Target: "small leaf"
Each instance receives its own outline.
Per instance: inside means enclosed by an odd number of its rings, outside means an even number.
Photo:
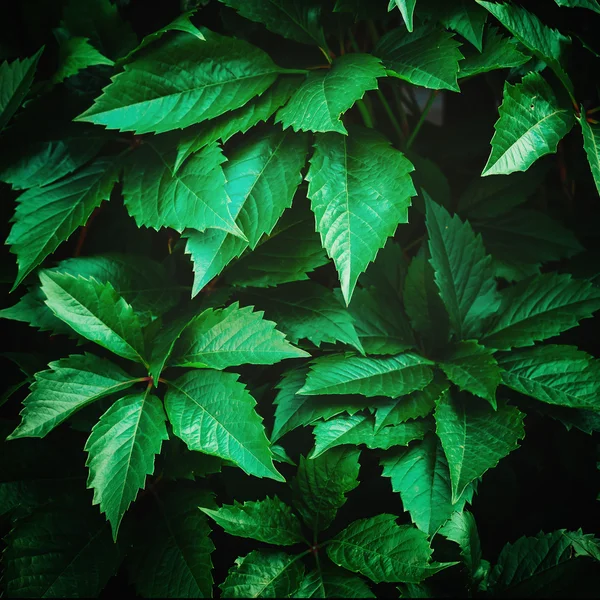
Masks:
[[[376,598],[366,582],[362,578],[349,574],[346,570],[328,566],[326,569],[314,570],[306,574],[295,594],[295,598]]]
[[[374,259],[389,237],[393,235],[399,223],[407,223],[411,199],[416,193],[409,174],[414,168],[401,152],[392,148],[388,140],[372,130],[352,127],[348,137],[333,133],[319,134],[316,138],[315,149],[306,178],[309,182],[308,195],[323,245],[334,262],[340,278],[342,293],[348,305],[359,276]]]
[[[597,0],[555,0],[556,4],[562,7],[577,8],[583,8],[591,10],[595,12],[600,13],[600,6]]]
[[[235,501],[233,505],[224,505],[216,510],[201,507],[200,510],[210,517],[230,535],[253,539],[267,543],[286,546],[295,544],[303,541],[300,522],[288,505],[283,502],[276,496],[272,498],[267,496],[263,501],[241,503]]]
[[[358,486],[359,463],[360,449],[346,446],[333,449],[326,452],[316,458],[308,460],[301,456],[297,475],[292,483],[292,489],[294,493],[294,505],[307,525],[316,535],[320,532],[326,530],[334,520],[337,512],[346,502],[346,495]]]
[[[58,67],[51,80],[54,83],[59,83],[82,70],[94,65],[114,65],[113,61],[103,55],[91,45],[88,39],[84,37],[69,37],[69,33],[64,30],[58,29],[54,31],[59,43],[59,62]]]
[[[499,406],[496,411],[489,406],[476,401],[464,394],[457,394],[453,396],[448,391],[438,402],[435,414],[437,435],[440,439],[448,461],[452,486],[452,498],[455,503],[459,499],[468,484],[484,474],[487,470],[496,466],[500,460],[518,447],[518,441],[524,437],[523,420],[525,415],[514,407],[504,404]]]
[[[525,171],[538,159],[547,154],[556,152],[558,142],[571,130],[574,120],[570,112],[560,107],[551,88],[538,73],[533,72],[526,75],[520,83],[515,85],[505,82],[503,102],[499,109],[499,118],[495,125],[495,133],[491,141],[492,151],[484,169],[482,175],[507,174],[517,171]]]
[[[360,100],[368,90],[378,89],[377,78],[386,76],[386,72],[379,59],[369,54],[351,53],[342,56],[333,61],[330,69],[313,71],[295,92],[287,104],[277,112],[276,122],[281,122],[284,129],[291,126],[294,131],[333,132],[348,134],[347,130],[339,117],[352,107],[356,101]]]
[[[390,0],[388,10],[391,11],[395,7],[397,7],[401,13],[407,29],[409,32],[413,32],[413,20],[414,12],[416,4],[416,0]]]
[[[582,106],[579,120],[583,134],[584,146],[592,174],[598,192],[600,195],[600,126],[596,124],[590,124],[587,120],[585,110]]]
[[[458,0],[458,2],[449,3],[445,2],[442,5],[442,12],[438,17],[445,27],[453,30],[461,35],[472,44],[481,52],[482,48],[483,32],[487,14],[485,10],[470,0]]]
[[[447,523],[440,529],[440,534],[459,545],[464,564],[467,568],[472,579],[476,579],[482,565],[482,556],[480,540],[473,514],[465,510],[460,512],[455,512]]]
[[[134,501],[140,488],[144,488],[147,475],[153,474],[155,455],[160,453],[162,442],[169,439],[165,423],[166,417],[160,400],[147,391],[123,397],[113,404],[102,416],[92,430],[85,447],[88,457],[86,464],[89,468],[88,488],[94,488],[94,497],[93,504],[99,504],[111,525],[115,541],[121,521],[130,504]]]
[[[260,477],[267,477],[281,481],[285,481],[273,465],[272,456],[262,423],[262,418],[253,410],[256,403],[243,384],[238,381],[238,374],[207,370],[189,372],[170,384],[165,395],[165,407],[175,434],[185,442],[190,450],[196,450],[232,461],[248,474]]]

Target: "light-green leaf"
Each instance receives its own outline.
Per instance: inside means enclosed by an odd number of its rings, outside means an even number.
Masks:
[[[271,364],[290,358],[310,357],[308,353],[292,346],[285,338],[284,334],[275,329],[276,323],[263,318],[263,311],[254,312],[252,307],[239,308],[239,303],[235,303],[224,309],[208,309],[195,318],[185,329],[175,344],[169,361],[172,366],[223,369],[244,364]]]
[[[502,369],[502,383],[512,389],[546,403],[574,408],[600,411],[600,361],[572,346],[560,345],[545,345],[498,355],[499,364]]]
[[[591,317],[595,311],[600,309],[600,290],[587,281],[572,279],[569,274],[548,273],[524,280],[501,291],[501,304],[485,335],[481,339],[481,343],[489,348],[501,350],[533,345],[537,341],[542,341],[578,325],[579,320]]]
[[[413,22],[414,12],[416,4],[416,0],[390,0],[388,8],[388,11],[390,11],[395,7],[397,7],[401,13],[406,26],[408,31],[411,32],[413,31]]]
[[[452,34],[442,29],[436,29],[429,27],[421,27],[412,33],[408,33],[401,28],[394,29],[381,38],[374,50],[374,54],[382,59],[384,65],[388,70],[388,75],[400,78],[412,84],[432,89],[446,89],[459,92],[457,77],[459,70],[459,61],[464,58],[459,49],[460,43],[454,39]]]
[[[406,525],[399,526],[395,523],[397,516],[389,514],[382,514],[375,517],[355,521],[331,540],[327,547],[327,554],[334,563],[353,572],[361,573],[376,583],[387,582],[410,582],[417,583],[455,563],[429,563],[432,552],[426,534],[416,528]]]
[[[435,280],[449,315],[451,324],[459,339],[468,339],[476,336],[480,333],[483,319],[494,312],[499,305],[490,256],[486,255],[484,246],[480,235],[476,235],[468,222],[462,222],[457,215],[451,216],[446,209],[426,197],[426,223],[429,236],[430,262],[435,272]]]
[[[501,380],[501,370],[492,352],[473,340],[468,340],[459,343],[450,350],[439,364],[440,368],[444,371],[448,378],[462,390],[467,391],[488,401],[495,410],[496,406],[496,390]]]
[[[86,464],[89,468],[88,488],[94,488],[94,497],[93,504],[100,504],[100,509],[106,516],[111,525],[114,539],[116,539],[120,523],[129,506],[135,499],[139,489],[145,486],[146,476],[153,474],[155,455],[160,453],[162,442],[168,439],[165,414],[160,400],[147,391],[126,396],[116,402],[103,414],[98,423],[94,426],[85,446],[88,456]]]
[[[348,305],[359,276],[374,259],[389,237],[393,235],[399,223],[408,222],[408,209],[411,204],[411,197],[417,194],[409,174],[414,168],[401,152],[391,147],[389,141],[372,130],[352,126],[348,137],[333,133],[319,134],[316,138],[315,149],[306,178],[309,182],[308,194],[323,245],[334,262],[340,278],[342,293]]]
[[[286,546],[295,544],[303,541],[300,522],[289,506],[283,502],[276,496],[272,498],[267,496],[264,500],[240,503],[235,501],[233,505],[224,505],[215,510],[201,507],[202,511],[210,517],[230,535],[253,539],[267,543]]]
[[[305,385],[298,393],[309,395],[334,394],[360,394],[368,397],[385,396],[393,398],[422,389],[433,379],[433,373],[430,367],[431,361],[413,353],[407,352],[394,356],[377,358],[340,355],[323,356],[313,361]]]
[[[264,431],[261,418],[254,409],[256,402],[248,392],[243,384],[238,381],[238,374],[209,370],[188,372],[174,382],[170,383],[165,396],[165,407],[175,434],[185,442],[190,450],[196,450],[232,461],[248,474],[260,477],[267,477],[280,481],[285,480],[274,467],[268,441]]]
[[[147,364],[145,343],[139,319],[131,307],[115,290],[110,283],[102,284],[92,278],[88,279],[47,270],[40,272],[41,288],[46,297],[46,303],[57,317],[66,323],[78,334],[127,359]]]
[[[113,162],[106,159],[100,159],[69,177],[44,187],[32,188],[18,197],[13,226],[6,242],[11,245],[11,252],[17,255],[19,273],[13,288],[17,287],[30,272],[34,269],[80,226],[85,224],[93,211],[103,201],[109,199],[113,187],[117,180],[118,172]]]
[[[234,566],[230,568],[227,578],[220,586],[222,598],[286,598],[293,597],[301,581],[304,571],[304,566],[297,558],[282,552],[268,552],[256,550],[243,557],[236,559]]]
[[[355,102],[361,99],[366,91],[378,88],[377,78],[386,76],[385,69],[378,58],[370,54],[350,53],[342,56],[334,61],[330,69],[312,71],[305,81],[297,90],[286,105],[278,111],[275,122],[281,122],[284,128],[292,127],[293,131],[335,132],[347,135],[347,130],[340,119],[341,115],[353,106]]]
[[[586,116],[585,110],[582,106],[579,121],[583,135],[584,146],[594,181],[599,194],[600,194],[600,125],[588,123]]]
[[[538,73],[533,72],[526,75],[520,84],[513,85],[505,82],[503,102],[499,109],[499,118],[495,125],[495,133],[491,142],[492,150],[482,174],[483,176],[495,174],[507,174],[517,171],[526,171],[539,157],[555,152],[559,141],[569,132],[574,122],[571,112],[561,108],[550,86]]]
[[[158,133],[186,127],[221,115],[228,111],[242,107],[247,102],[267,89],[282,70],[274,64],[267,54],[243,40],[224,37],[212,33],[206,42],[189,35],[176,36],[151,48],[140,57],[125,65],[123,72],[114,76],[112,82],[95,101],[93,106],[77,118],[113,129],[143,133]]]
[[[294,505],[302,517],[307,526],[316,534],[327,529],[333,521],[338,511],[346,502],[346,495],[358,486],[359,463],[360,449],[346,446],[333,449],[313,459],[307,459],[301,456],[297,475],[292,483]]]
[[[31,387],[31,392],[23,402],[24,407],[21,413],[22,422],[7,439],[15,439],[23,437],[43,437],[74,413],[88,404],[100,398],[127,389],[136,381],[117,366],[109,361],[89,354],[71,356],[49,364],[50,369],[35,374],[35,381]]]
[[[438,402],[435,414],[437,435],[440,439],[448,461],[452,486],[452,498],[454,502],[458,500],[468,484],[484,474],[487,470],[496,466],[500,460],[518,447],[518,441],[524,437],[523,419],[525,415],[514,407],[503,404],[496,410],[465,394],[451,394],[447,391]]]

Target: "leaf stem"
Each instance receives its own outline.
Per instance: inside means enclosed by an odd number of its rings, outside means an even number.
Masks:
[[[329,64],[331,65],[332,61],[332,59],[328,51],[322,47],[320,46],[319,45],[319,49],[326,59]]]
[[[420,130],[433,103],[436,97],[438,92],[437,90],[433,90],[430,95],[428,100],[420,116],[418,121],[413,130],[408,140],[406,145],[409,150],[412,144]]]
[[[370,128],[374,127],[373,121],[370,113],[363,100],[358,100],[356,104],[361,114],[364,123],[366,127]]]
[[[382,91],[378,87],[377,94],[379,99],[391,123],[398,138],[400,145],[403,145],[406,140],[404,133],[385,96]]]

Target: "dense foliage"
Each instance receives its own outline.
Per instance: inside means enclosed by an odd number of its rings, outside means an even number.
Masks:
[[[3,535],[2,587],[7,597],[83,597],[127,591],[146,597],[450,597],[595,596],[600,578],[597,448],[600,425],[600,366],[594,312],[600,310],[599,246],[600,126],[597,122],[600,8],[597,0],[513,3],[460,0],[216,0],[149,3],[139,0],[27,0],[2,7],[0,46],[0,172],[8,247],[3,269],[7,338],[1,429],[0,511]]]

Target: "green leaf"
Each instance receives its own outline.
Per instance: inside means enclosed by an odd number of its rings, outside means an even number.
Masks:
[[[482,556],[480,540],[473,514],[465,510],[466,511],[455,512],[447,523],[440,529],[440,534],[459,545],[463,561],[469,572],[471,578],[476,579],[482,567]]]
[[[435,414],[437,435],[440,439],[448,461],[452,486],[452,501],[458,500],[468,484],[484,474],[487,470],[496,466],[500,460],[518,447],[518,441],[524,437],[523,419],[525,415],[514,407],[502,403],[496,410],[464,394],[451,395],[448,391],[438,401]]]
[[[109,361],[89,354],[71,356],[49,364],[50,369],[35,374],[35,381],[31,387],[31,392],[23,402],[24,407],[21,413],[22,422],[7,439],[15,439],[23,437],[43,437],[58,425],[66,420],[74,413],[92,402],[106,396],[127,389],[136,381],[121,369]]]
[[[295,598],[376,598],[366,582],[361,578],[350,574],[345,570],[334,567],[327,567],[326,569],[314,570],[306,574],[295,594]]]
[[[449,351],[439,365],[449,379],[462,390],[467,391],[488,401],[492,407],[496,410],[496,390],[501,380],[501,370],[492,352],[473,340],[458,343]]]
[[[576,326],[581,319],[588,318],[600,307],[600,290],[587,281],[573,280],[569,274],[548,273],[524,280],[501,291],[501,303],[496,316],[481,341],[487,347],[500,350],[508,350],[515,347],[530,346],[535,342],[544,340]]]
[[[390,477],[393,491],[399,493],[405,511],[409,512],[412,522],[422,531],[430,536],[436,533],[440,528],[460,506],[453,502],[448,464],[439,440],[435,435],[427,435],[423,441],[412,445],[407,449],[395,449],[387,453],[381,458],[380,463],[383,468],[382,477]]]
[[[201,231],[211,228],[219,229],[243,239],[244,235],[234,221],[234,217],[230,213],[230,199],[225,190],[225,176],[221,165],[226,159],[217,143],[207,146],[188,159],[183,167],[175,173],[169,161],[161,151],[148,142],[135,152],[125,166],[123,181],[123,195],[125,205],[139,227],[146,226],[157,230],[163,227],[170,227],[181,233],[187,227]]]
[[[555,0],[556,4],[562,7],[577,8],[583,8],[591,10],[595,12],[600,13],[600,6],[597,0]]]
[[[378,88],[377,78],[386,76],[386,72],[379,59],[369,54],[352,53],[344,55],[333,61],[330,69],[312,71],[296,91],[286,105],[278,111],[275,122],[281,122],[284,129],[291,126],[294,131],[335,132],[347,135],[348,131],[340,119],[341,115],[353,106],[355,102],[361,99],[367,90],[374,90]]]
[[[394,356],[378,358],[337,355],[324,356],[313,361],[304,387],[298,393],[302,395],[341,394],[360,394],[367,397],[384,396],[394,398],[423,388],[433,379],[433,372],[428,365],[433,364],[429,360],[410,352]]]
[[[576,591],[582,575],[587,574],[591,582],[597,578],[597,563],[599,556],[600,541],[590,535],[585,535],[581,531],[571,532],[562,529],[548,534],[541,533],[533,537],[522,537],[513,544],[507,544],[502,550],[495,565],[490,574],[489,583],[489,590],[494,594],[509,598],[516,597],[541,597],[562,592],[561,595]]]
[[[450,322],[459,339],[468,339],[476,336],[480,333],[482,320],[494,312],[498,306],[496,284],[493,275],[490,256],[486,255],[481,236],[475,234],[468,222],[462,222],[457,215],[451,216],[446,209],[426,198],[426,223],[429,236],[430,262],[435,272],[435,280],[440,292],[441,297],[448,311]]]
[[[84,37],[69,37],[69,33],[64,30],[58,29],[54,33],[58,40],[59,48],[58,67],[51,79],[52,83],[59,83],[82,70],[94,65],[114,65],[113,61],[103,55],[91,45],[88,39]]]
[[[267,316],[274,320],[292,343],[296,343],[301,339],[308,339],[318,347],[322,342],[333,343],[340,342],[354,346],[360,353],[364,352],[349,310],[343,306],[332,292],[323,286],[310,282],[305,283],[292,283],[280,286],[267,292],[248,290],[243,296],[245,302],[255,304],[266,312]]]
[[[211,554],[214,550],[214,545],[209,536],[211,530],[208,524],[208,519],[198,510],[199,505],[205,506],[214,504],[209,493],[195,487],[177,484],[161,488],[151,509],[145,514],[137,537],[130,552],[130,565],[129,573],[139,595],[147,598],[170,597],[193,598],[211,598],[213,585]]]
[[[234,566],[230,568],[227,578],[220,586],[222,598],[280,598],[293,597],[301,581],[304,571],[304,566],[297,558],[282,552],[268,552],[256,550],[243,557],[237,558]]]
[[[544,25],[537,16],[514,4],[508,4],[494,3],[481,0],[475,0],[489,11],[509,31],[538,58],[544,62],[552,69],[563,84],[571,96],[573,96],[573,86],[569,77],[562,66],[568,47],[571,43],[571,39],[557,31]]]
[[[546,345],[499,355],[499,364],[502,369],[502,383],[514,390],[546,403],[573,408],[592,410],[600,410],[600,362],[596,359],[572,346],[560,345]]]
[[[4,61],[0,66],[0,131],[2,131],[23,102],[33,82],[37,64],[44,49],[43,46],[32,58],[17,59],[11,63]]]
[[[326,44],[322,27],[321,7],[319,2],[303,0],[269,0],[265,1],[259,0],[220,0],[226,5],[237,10],[239,14],[249,20],[264,24],[267,29],[282,36],[306,44],[320,46],[325,49]]]
[[[377,402],[375,417],[375,431],[377,431],[382,427],[403,423],[411,419],[415,419],[426,416],[432,412],[436,402],[444,392],[448,390],[450,384],[444,375],[436,371],[431,382],[422,389],[394,399],[383,399]]]
[[[297,393],[303,386],[305,382],[308,368],[304,367],[287,371],[277,385],[278,392],[274,400],[275,407],[274,423],[271,438],[272,443],[277,441],[287,433],[301,426],[309,425],[320,419],[328,419],[342,413],[353,414],[367,406],[364,397],[346,396],[311,396],[301,395]]]
[[[232,461],[248,474],[260,477],[267,477],[281,481],[285,481],[273,465],[272,456],[262,423],[262,418],[253,410],[256,403],[243,384],[238,381],[238,374],[207,370],[189,372],[175,381],[169,383],[165,398],[165,407],[175,434],[185,442],[190,450],[196,450]]]
[[[275,329],[276,323],[264,319],[262,311],[254,312],[252,307],[239,308],[239,303],[235,303],[224,309],[208,309],[196,317],[184,330],[174,346],[169,364],[181,367],[187,367],[223,369],[244,364],[274,364],[288,358],[310,357],[308,353],[292,346],[285,338],[284,334]]]
[[[482,52],[483,32],[487,14],[485,10],[478,6],[470,0],[458,0],[458,2],[449,3],[445,2],[442,5],[442,11],[438,18],[445,27],[458,33],[476,47],[478,51]]]
[[[600,152],[599,148],[600,144],[600,125],[588,123],[586,116],[585,109],[581,106],[581,113],[579,119],[583,135],[584,146],[594,181],[599,194],[600,194]]]
[[[110,197],[112,189],[118,178],[118,172],[113,161],[101,158],[67,178],[44,187],[33,188],[17,197],[17,206],[13,219],[14,223],[6,243],[11,245],[11,252],[17,255],[19,270],[13,289],[48,256],[80,226],[85,224],[95,208]]]
[[[420,27],[410,34],[401,28],[392,30],[382,37],[373,51],[375,55],[381,58],[389,76],[397,77],[412,84],[432,89],[446,89],[459,92],[457,77],[459,70],[459,62],[463,57],[459,49],[460,43],[453,39],[453,35],[442,29],[436,29],[429,27]]]
[[[416,193],[409,174],[413,169],[412,164],[382,136],[372,130],[356,127],[352,127],[348,137],[332,133],[316,135],[315,149],[306,178],[309,182],[308,193],[323,245],[334,262],[340,278],[342,293],[348,305],[359,276],[375,258],[379,249],[383,247],[388,237],[393,235],[399,223],[407,223],[411,199]]]
[[[135,499],[139,489],[145,486],[146,476],[154,473],[154,456],[160,453],[162,442],[169,439],[165,423],[166,418],[161,401],[149,393],[149,389],[145,392],[125,396],[116,402],[103,414],[98,423],[94,426],[85,446],[88,456],[86,464],[89,468],[88,488],[94,488],[94,497],[93,504],[99,504],[111,525],[115,541],[120,523],[129,506]]]
[[[525,76],[520,84],[513,85],[505,82],[503,102],[499,109],[499,118],[495,125],[495,133],[491,142],[492,150],[481,176],[495,174],[507,174],[517,171],[526,171],[539,157],[555,152],[559,141],[570,131],[574,121],[571,112],[561,108],[551,88],[538,73],[532,72]]]
[[[402,303],[404,282],[407,272],[408,264],[408,260],[399,244],[393,238],[389,238],[385,245],[378,253],[375,261],[369,265],[366,271],[360,276],[359,281],[364,288],[375,287],[379,296],[386,299],[390,303]]]
[[[406,26],[408,31],[413,33],[413,20],[414,12],[416,4],[416,0],[390,0],[388,10],[391,11],[395,7],[397,7],[401,13]]]
[[[158,133],[186,127],[221,115],[228,111],[242,107],[245,103],[266,90],[282,70],[273,63],[267,54],[243,40],[219,36],[211,33],[206,42],[189,35],[176,36],[148,50],[140,57],[125,65],[123,72],[114,76],[111,83],[95,101],[93,106],[77,118],[113,129],[143,133]]]
[[[326,421],[317,423],[314,429],[315,445],[309,458],[314,459],[330,449],[342,445],[359,445],[364,444],[370,449],[381,449],[386,450],[395,446],[406,446],[414,440],[422,439],[431,428],[431,424],[426,421],[411,421],[375,430],[375,422],[373,418],[363,415],[346,415],[333,418]]]
[[[415,528],[407,525],[399,526],[395,523],[397,516],[389,514],[382,514],[375,517],[355,521],[331,540],[327,547],[327,554],[334,563],[346,569],[363,574],[376,583],[387,582],[410,582],[417,583],[455,563],[429,563],[432,552],[427,539],[427,535]]]
[[[233,505],[224,505],[216,510],[200,507],[202,511],[210,517],[230,535],[253,539],[267,543],[286,546],[295,544],[303,541],[300,522],[289,506],[283,502],[276,496],[272,498],[267,496],[264,500],[241,504],[235,501]]]
[[[13,189],[24,189],[45,186],[61,178],[82,166],[97,154],[108,139],[103,135],[78,135],[70,134],[63,134],[62,139],[53,139],[46,141],[29,143],[25,152],[13,156],[0,172],[0,180],[12,185]]]
[[[88,279],[47,270],[40,273],[41,288],[46,297],[46,303],[57,317],[69,325],[75,332],[92,341],[123,357],[146,365],[146,350],[143,334],[138,317],[130,306],[114,289],[110,283],[102,284],[92,278]]]
[[[519,49],[517,40],[511,37],[507,38],[503,37],[498,33],[498,29],[494,27],[488,27],[484,35],[482,48],[481,52],[468,49],[464,51],[465,58],[460,64],[459,79],[476,75],[499,69],[517,67],[527,62],[530,58]]]
[[[97,597],[119,566],[124,553],[113,543],[107,523],[84,501],[73,506],[73,502],[63,503],[57,502],[37,510],[27,518],[19,520],[5,539],[6,545],[3,558],[3,587],[8,597],[41,598]]]
[[[301,456],[297,475],[292,482],[294,505],[302,517],[307,526],[317,535],[328,528],[335,518],[337,511],[346,503],[346,495],[358,486],[359,463],[360,449],[346,446],[333,449],[313,459],[307,459]]]

